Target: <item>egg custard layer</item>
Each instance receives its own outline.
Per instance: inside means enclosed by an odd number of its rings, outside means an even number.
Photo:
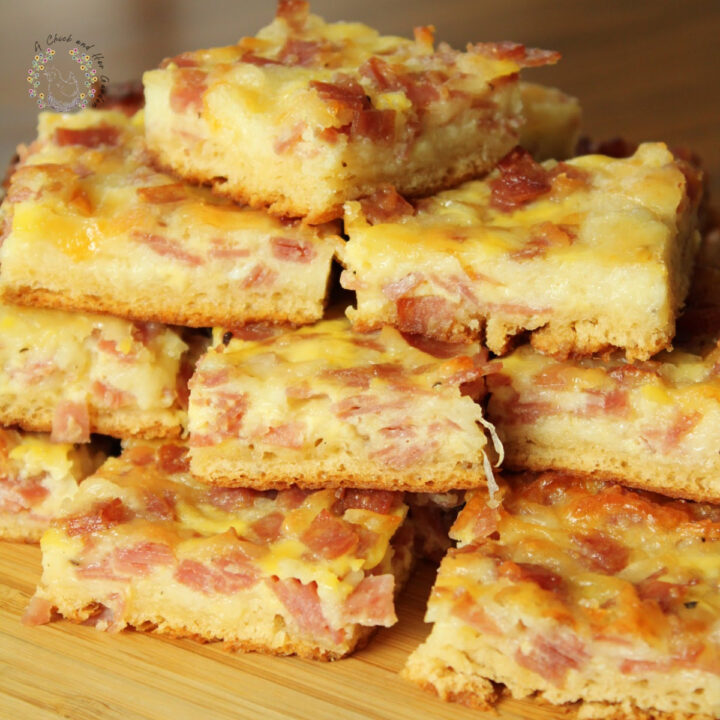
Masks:
[[[675,159],[663,143],[642,144],[631,158],[617,159],[594,154],[562,162],[537,163],[525,152],[516,148],[486,180],[472,182],[411,205],[387,192],[364,201],[347,203],[345,226],[350,239],[341,254],[343,286],[357,292],[357,307],[347,314],[360,330],[391,324],[406,332],[420,333],[444,340],[484,337],[492,352],[505,353],[511,337],[528,330],[534,347],[555,356],[584,355],[621,347],[629,359],[646,359],[669,345],[674,335],[676,314],[686,295],[693,257],[697,247],[696,212],[700,194],[697,174],[684,162]]]
[[[183,53],[144,75],[148,146],[160,162],[187,179],[212,183],[218,192],[279,215],[306,216],[312,222],[341,216],[343,201],[372,193],[380,184],[391,183],[406,195],[427,194],[488,170],[517,143],[523,117],[517,77],[521,68],[557,62],[559,53],[528,49],[513,43],[478,43],[459,53],[443,43],[434,48],[432,27],[415,28],[415,40],[383,35],[362,23],[327,23],[309,12],[308,4],[297,0],[280,0],[275,20],[253,37],[245,37],[232,46]]]
[[[176,331],[154,323],[135,323],[115,317],[22,307],[0,303],[0,424],[19,426],[29,431],[51,432],[53,440],[61,442],[88,442],[93,432],[120,437],[167,437],[179,435],[185,418],[188,346]]]
[[[341,243],[334,227],[309,228],[234,204],[216,196],[207,188],[191,186],[153,168],[145,147],[142,111],[130,118],[120,111],[87,110],[74,114],[42,113],[39,122],[39,135],[12,176],[3,210],[2,272],[0,290],[7,301],[77,311],[100,311],[136,320],[160,322],[192,327],[233,326],[256,321],[306,323],[322,317],[333,255]]]
[[[566,472],[510,477],[501,486],[504,496],[498,508],[489,508],[480,492],[470,498],[450,533],[459,545],[444,558],[429,601],[426,620],[435,624],[427,641],[411,655],[403,674],[446,699],[486,708],[498,701],[500,683],[515,697],[535,696],[554,704],[565,704],[581,718],[616,717],[690,718],[709,720],[720,715],[720,507],[683,501],[623,488],[618,483],[584,479]]]
[[[127,444],[121,457],[109,459],[93,476],[87,479],[62,515],[42,537],[43,567],[42,579],[25,617],[28,623],[48,622],[52,609],[73,620],[93,624],[100,630],[119,631],[126,626],[206,640],[224,640],[231,648],[327,659],[341,658],[367,639],[373,628],[395,623],[394,595],[410,572],[412,532],[402,526],[407,509],[400,493],[346,490],[258,492],[243,488],[214,488],[195,482],[188,473],[187,447],[182,444],[135,442]]]
[[[192,470],[195,475],[214,484],[278,489],[296,483],[303,487],[355,487],[432,491],[485,485],[486,476],[492,483],[481,406],[475,401],[484,391],[483,376],[487,354],[480,353],[478,344],[454,345],[407,339],[390,326],[369,334],[353,333],[345,317],[290,331],[277,331],[264,339],[246,341],[218,331],[214,345],[200,360],[190,384],[189,425]]]

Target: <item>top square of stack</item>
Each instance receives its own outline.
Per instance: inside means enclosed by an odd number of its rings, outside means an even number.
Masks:
[[[415,40],[383,35],[361,23],[327,23],[309,12],[308,3],[297,0],[280,0],[275,20],[253,37],[244,37],[234,46],[183,53],[144,75],[147,144],[158,162],[190,181],[211,183],[219,193],[278,215],[303,216],[313,223],[342,216],[342,203],[371,193],[388,182],[405,196],[426,195],[490,170],[517,142],[523,120],[518,75],[521,68],[557,62],[559,54],[510,43],[477,43],[461,53],[442,43],[434,49],[432,27],[415,28]]]

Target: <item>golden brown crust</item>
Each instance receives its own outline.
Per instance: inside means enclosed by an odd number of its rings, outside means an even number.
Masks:
[[[167,439],[180,437],[183,430],[184,412],[178,409],[159,411],[138,411],[118,409],[106,412],[89,407],[90,432],[118,438]],[[15,425],[26,431],[33,432],[52,432],[53,407],[41,409],[24,407],[21,402],[0,398],[0,425]]]
[[[305,207],[293,204],[291,199],[279,193],[255,193],[251,188],[237,184],[231,185],[227,179],[198,171],[174,166],[161,148],[154,148],[148,151],[155,167],[163,172],[177,175],[186,181],[194,184],[210,186],[215,194],[266,212],[277,217],[301,217],[307,224],[318,225],[343,217],[343,203],[372,193],[377,188],[369,185],[360,187],[337,203],[317,211],[310,211]],[[469,180],[480,177],[494,168],[496,161],[508,148],[504,145],[488,158],[482,157],[472,157],[459,158],[455,165],[432,172],[433,168],[428,168],[427,174],[416,172],[399,182],[395,179],[396,190],[407,197],[425,197],[447,189],[453,188]]]
[[[305,489],[340,488],[390,490],[440,493],[452,490],[485,487],[487,482],[481,467],[463,472],[461,468],[423,468],[406,471],[394,471],[385,467],[377,466],[363,471],[358,467],[350,467],[350,463],[330,467],[322,461],[307,463],[304,469],[296,463],[272,462],[272,469],[254,468],[249,472],[243,470],[245,463],[233,463],[232,452],[222,453],[210,448],[206,455],[203,448],[194,448],[192,452],[192,472],[197,479],[208,484],[225,487],[244,487],[259,490],[285,489],[295,485]]]
[[[172,303],[164,302],[162,297],[158,298],[158,305],[152,305],[135,300],[123,302],[117,299],[83,293],[71,294],[23,285],[17,286],[4,285],[0,292],[3,301],[14,304],[78,312],[89,312],[106,314],[142,322],[146,321],[200,328],[216,325],[230,327],[238,324],[238,315],[232,313],[222,316],[218,314],[217,304],[198,302],[196,310],[190,310],[184,297],[184,304],[173,307]],[[242,324],[260,322],[272,324],[288,323],[300,325],[312,323],[319,319],[323,313],[309,312],[299,308],[289,317],[287,313],[267,312],[260,312],[255,315],[242,314]]]
[[[643,490],[650,490],[670,497],[701,502],[720,503],[720,459],[712,469],[689,471],[686,463],[660,463],[641,458],[617,456],[605,453],[597,446],[585,446],[579,442],[575,444],[574,452],[564,452],[555,448],[545,448],[528,439],[504,437],[505,460],[503,468],[516,471],[547,471],[570,472],[582,477],[615,482],[621,480],[624,485]]]
[[[265,643],[252,641],[232,641],[224,642],[220,638],[210,638],[201,636],[185,627],[160,627],[155,623],[146,621],[136,626],[130,626],[139,631],[166,636],[176,639],[187,639],[204,644],[222,641],[224,648],[231,652],[258,652],[278,656],[296,655],[302,658],[325,661],[334,661],[345,657],[365,647],[377,628],[373,627],[355,626],[352,637],[344,641],[347,647],[341,651],[334,651],[301,641],[286,642],[279,646],[273,646]],[[87,623],[98,610],[98,603],[91,603],[82,608],[74,610],[62,610],[62,617],[76,623]]]
[[[510,351],[517,340],[517,334],[525,330],[530,331],[530,344],[540,352],[563,360],[572,355],[578,357],[589,357],[616,349],[618,343],[609,342],[607,330],[596,320],[563,323],[556,321],[548,322],[547,315],[540,314],[518,319],[510,315],[493,314],[493,315],[473,317],[466,323],[454,319],[439,333],[433,333],[434,338],[444,342],[457,343],[473,342],[484,335],[484,343],[494,354],[503,355]],[[622,345],[628,360],[647,360],[660,351],[671,348],[675,325],[673,320],[662,331],[647,337],[644,342],[626,343]],[[397,318],[391,313],[379,313],[372,316],[366,314],[361,317],[355,314],[351,316],[353,329],[359,332],[368,332],[379,329],[385,324],[397,325]]]

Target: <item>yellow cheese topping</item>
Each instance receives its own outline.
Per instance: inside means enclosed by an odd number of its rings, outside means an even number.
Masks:
[[[470,182],[420,202],[414,214],[370,225],[359,202],[346,203],[346,230],[351,238],[342,256],[344,264],[364,281],[389,274],[391,258],[402,258],[402,262],[421,270],[435,266],[436,256],[453,257],[471,278],[490,276],[500,284],[512,276],[500,262],[523,268],[531,259],[553,259],[558,266],[587,259],[602,265],[664,263],[668,243],[678,235],[678,210],[686,192],[686,179],[665,145],[661,143],[645,143],[628,159],[616,159],[598,155],[581,156],[563,163],[547,160],[538,172],[547,178],[547,187],[534,198],[508,210],[497,203],[493,189],[502,174],[497,170],[486,180]]]
[[[562,646],[573,661],[563,668],[578,667],[595,652],[615,656],[623,672],[637,672],[631,661],[658,663],[699,668],[717,672],[720,649],[717,632],[720,615],[720,514],[717,507],[653,496],[608,482],[588,480],[565,473],[517,476],[502,484],[504,496],[500,508],[489,509],[482,494],[476,493],[465,506],[450,534],[460,543],[443,563],[430,605],[430,616],[454,617],[481,624],[491,633],[503,632],[531,647]],[[548,670],[539,662],[534,671]]]
[[[308,492],[297,489],[265,492],[207,486],[194,481],[187,470],[186,446],[171,443],[128,441],[122,457],[109,459],[92,477],[85,481],[54,532],[47,534],[42,544],[66,545],[75,565],[96,562],[98,556],[113,552],[120,545],[154,542],[169,547],[177,561],[200,563],[218,573],[224,565],[216,562],[224,556],[250,564],[253,573],[266,577],[295,578],[306,584],[317,582],[319,596],[332,595],[334,601],[345,599],[364,576],[393,553],[389,542],[402,523],[407,511],[400,493],[325,490]],[[89,549],[77,544],[75,527],[84,527],[84,517],[99,517],[100,521],[91,527],[96,531],[96,543]]]
[[[99,255],[106,259],[126,260],[129,252],[138,256],[138,262],[149,264],[160,254],[163,260],[162,272],[172,275],[172,265],[178,263],[184,268],[210,263],[228,263],[228,259],[270,253],[268,238],[288,236],[313,243],[322,238],[333,246],[337,239],[329,228],[290,228],[266,213],[236,205],[215,195],[208,189],[180,182],[175,177],[158,171],[153,167],[144,145],[143,110],[130,118],[118,111],[92,110],[72,114],[40,113],[39,134],[28,155],[12,177],[6,204],[11,223],[11,231],[3,246],[3,256],[19,253],[21,247],[49,244],[75,262],[91,260]],[[150,252],[149,260],[141,252]]]
[[[282,112],[289,99],[307,90],[310,82],[345,82],[350,79],[359,84],[375,109],[404,112],[411,109],[416,96],[408,86],[418,80],[423,87],[444,84],[436,99],[447,103],[452,97],[450,91],[480,95],[488,93],[492,80],[517,74],[524,62],[515,54],[470,48],[469,52],[454,51],[445,44],[434,50],[432,28],[419,30],[414,41],[400,37],[380,35],[377,31],[361,23],[340,22],[328,23],[298,7],[292,14],[280,11],[277,18],[254,37],[243,37],[234,45],[184,53],[165,62],[162,69],[145,73],[145,84],[152,85],[154,75],[170,72],[183,79],[183,74],[201,73],[208,95],[216,94],[239,104],[251,113]],[[317,118],[321,126],[336,125],[333,109],[328,107],[323,111],[322,103],[318,103]],[[367,63],[379,60],[391,79],[377,81]],[[206,102],[203,108],[212,128],[212,102]],[[398,76],[402,81],[392,82]]]

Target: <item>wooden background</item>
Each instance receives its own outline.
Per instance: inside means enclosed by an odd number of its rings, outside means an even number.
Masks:
[[[597,138],[622,135],[635,140],[663,140],[692,147],[704,157],[716,194],[720,193],[720,8],[719,0],[355,0],[313,0],[313,9],[329,19],[363,20],[389,33],[409,34],[413,25],[436,24],[438,37],[460,47],[469,41],[509,39],[562,51],[563,59],[557,67],[535,71],[532,76],[540,81],[555,84],[580,97],[585,110],[585,129]],[[155,66],[162,58],[189,49],[229,43],[269,22],[274,10],[274,0],[82,0],[5,2],[0,3],[2,70],[0,74],[0,157],[9,157],[16,143],[33,135],[35,105],[27,95],[26,70],[34,54],[34,40],[42,41],[49,33],[71,34],[94,45],[105,56],[105,68],[111,80],[118,81],[139,77],[144,69]]]
[[[34,548],[0,543],[0,718],[51,720],[165,719],[264,718],[416,720],[477,718],[482,715],[438,702],[396,677],[406,656],[426,632],[421,614],[432,576],[427,569],[416,578],[401,604],[399,626],[380,633],[373,644],[355,658],[328,666],[300,660],[228,655],[213,647],[127,634],[116,638],[64,623],[36,629],[23,628],[17,621],[39,575],[39,552]],[[363,0],[359,2],[316,0],[312,7],[329,19],[358,19],[374,25],[385,32],[409,34],[414,25],[435,23],[439,38],[459,47],[469,41],[510,39],[563,52],[559,66],[536,71],[532,77],[580,96],[585,112],[584,130],[598,139],[621,135],[634,140],[662,140],[691,147],[703,156],[715,195],[720,196],[720,15],[719,0],[501,0]],[[104,57],[105,70],[112,81],[133,79],[165,57],[189,49],[229,43],[267,23],[274,12],[274,2],[218,0],[172,2],[168,0],[65,0],[61,2],[1,2],[0,157],[9,158],[17,142],[32,139],[36,107],[27,95],[26,70],[32,60],[34,43],[52,33],[67,34],[94,44]],[[503,707],[503,717],[554,718],[549,710],[511,701]]]

